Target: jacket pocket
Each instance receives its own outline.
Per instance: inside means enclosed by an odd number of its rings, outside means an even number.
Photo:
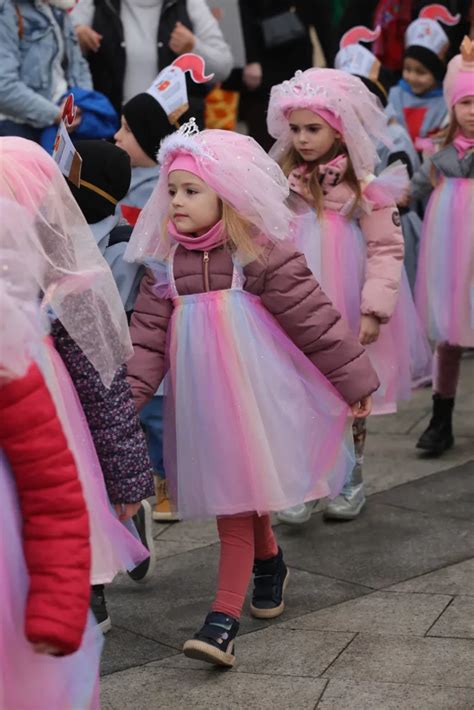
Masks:
[[[54,33],[51,27],[41,28],[39,27],[27,32],[23,37],[20,44],[21,60],[20,78],[26,85],[32,89],[46,91],[51,82],[51,68],[55,53],[57,49]]]

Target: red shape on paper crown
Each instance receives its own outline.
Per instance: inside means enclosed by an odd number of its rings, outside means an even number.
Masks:
[[[418,17],[422,19],[429,19],[442,22],[444,24],[450,26],[456,25],[460,19],[460,14],[453,16],[444,5],[438,4],[432,4],[424,7],[420,12]]]
[[[205,73],[205,64],[204,60],[201,56],[191,53],[185,53],[172,62],[172,66],[175,66],[179,68],[184,72],[189,71],[194,82],[197,83],[204,83],[213,79],[214,74],[206,75]]]
[[[358,25],[347,31],[342,37],[340,41],[340,49],[361,42],[373,42],[380,36],[381,29],[378,25],[373,31],[366,27],[361,25]]]

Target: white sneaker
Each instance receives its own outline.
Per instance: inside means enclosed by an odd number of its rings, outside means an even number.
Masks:
[[[364,489],[364,483],[357,484],[359,485],[344,488],[340,495],[330,502],[324,512],[324,518],[332,520],[352,520],[357,518],[365,504],[366,500]]]
[[[317,506],[319,501],[317,500],[299,504],[285,510],[278,512],[276,517],[279,522],[291,525],[300,525],[309,521],[313,512]]]

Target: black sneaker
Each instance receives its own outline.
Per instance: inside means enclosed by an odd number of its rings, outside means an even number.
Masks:
[[[267,560],[255,560],[253,569],[254,577],[254,587],[251,605],[250,606],[251,613],[255,618],[268,619],[275,618],[283,613],[285,605],[283,597],[289,578],[289,571],[284,563],[281,549],[279,546],[277,555]]]
[[[111,628],[111,621],[107,609],[104,591],[104,585],[95,585],[91,587],[90,607],[103,634],[107,633]]]
[[[148,549],[150,556],[133,569],[128,572],[129,577],[134,581],[138,583],[142,583],[148,580],[154,569],[155,565],[155,556],[154,543],[152,535],[152,514],[151,507],[147,500],[143,500],[137,514],[133,516],[133,520],[141,541],[144,546]]]
[[[184,655],[191,658],[204,661],[213,664],[228,667],[232,667],[235,661],[234,648],[234,641],[239,629],[239,622],[234,618],[220,612],[210,612],[206,618],[203,627],[194,635],[193,639],[186,641],[183,647]]]

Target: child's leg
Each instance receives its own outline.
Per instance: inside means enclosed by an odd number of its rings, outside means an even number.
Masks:
[[[278,554],[278,547],[274,533],[272,528],[270,515],[267,514],[259,516],[258,514],[253,514],[253,522],[255,546],[255,559],[262,560],[266,560],[275,556]]]
[[[282,553],[277,544],[271,525],[271,517],[267,514],[261,516],[254,514],[253,521],[255,544],[254,585],[250,609],[253,616],[267,619],[274,618],[282,614],[285,606],[283,597],[289,574],[283,559]]]
[[[434,455],[439,455],[453,446],[454,440],[452,429],[452,415],[460,370],[460,363],[462,352],[462,347],[445,343],[439,343],[436,350],[433,403],[433,410],[432,417],[427,428],[420,437],[417,443],[417,448]]]
[[[220,544],[220,555],[217,592],[211,610],[227,614],[235,619],[239,619],[252,572],[254,561],[254,529],[253,514],[247,515],[218,517],[217,522]]]
[[[355,454],[355,464],[346,479],[342,490],[339,496],[329,503],[324,513],[325,518],[332,519],[350,520],[356,518],[362,509],[366,501],[364,490],[362,471],[367,433],[366,424],[366,418],[359,418],[354,420],[352,428]]]
[[[439,343],[436,349],[435,363],[434,392],[438,394],[444,399],[455,398],[457,386],[459,380],[461,356],[463,351],[462,347],[445,343]]]

